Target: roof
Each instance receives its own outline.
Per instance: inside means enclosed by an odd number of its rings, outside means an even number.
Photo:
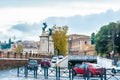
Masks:
[[[76,39],[90,39],[90,36],[86,35],[75,34],[71,34],[67,36],[73,40]]]

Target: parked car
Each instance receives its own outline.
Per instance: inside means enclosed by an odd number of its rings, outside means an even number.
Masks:
[[[104,71],[104,69],[99,66],[100,65],[89,63],[84,63],[80,65],[80,64],[75,65],[73,69],[73,75],[76,76],[78,74],[82,74],[83,75],[85,71],[83,70],[86,70],[86,75],[90,74],[88,75],[91,76],[96,75],[100,75],[100,73],[102,68],[102,75]],[[88,70],[89,70],[89,71],[88,72]]]
[[[46,58],[44,58],[42,59],[40,65],[41,63],[41,67],[50,67],[51,66],[50,61]]]
[[[37,60],[29,60],[27,68],[31,70],[34,70],[35,68],[38,69],[38,64]]]
[[[63,55],[59,55],[58,57],[59,59],[63,59]]]
[[[52,63],[56,63],[58,59],[57,55],[56,57],[55,55],[54,57],[52,57],[51,61]]]
[[[117,66],[112,66],[112,68],[111,72],[116,73],[120,73],[120,61],[118,61],[116,65]]]

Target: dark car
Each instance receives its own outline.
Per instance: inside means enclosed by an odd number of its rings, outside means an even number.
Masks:
[[[28,67],[28,69],[33,70],[38,68],[38,64],[37,60],[29,60]]]
[[[51,66],[50,62],[47,58],[43,58],[45,59],[42,59],[40,65],[41,63],[41,67],[50,67]]]
[[[100,75],[101,71],[102,68],[102,75],[104,70],[104,69],[99,66],[100,65],[89,63],[85,63],[83,64],[79,65],[81,64],[77,65],[75,65],[73,69],[74,76],[78,74],[82,74],[83,75],[86,69],[86,74],[88,75],[89,73],[89,76],[98,75]]]

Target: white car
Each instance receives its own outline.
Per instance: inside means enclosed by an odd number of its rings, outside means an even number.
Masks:
[[[113,66],[111,72],[116,73],[120,73],[120,62],[118,62],[116,66]]]
[[[57,62],[57,58],[58,57],[54,56],[51,61],[52,63],[56,63]]]
[[[63,59],[63,55],[59,55],[58,57],[59,59]]]

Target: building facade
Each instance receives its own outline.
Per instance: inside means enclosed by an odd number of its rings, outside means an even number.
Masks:
[[[69,46],[68,44],[69,49],[69,53],[72,54],[80,54],[84,55],[89,54],[95,54],[95,52],[94,45],[91,45],[91,40],[90,36],[84,35],[72,34],[68,36]]]

